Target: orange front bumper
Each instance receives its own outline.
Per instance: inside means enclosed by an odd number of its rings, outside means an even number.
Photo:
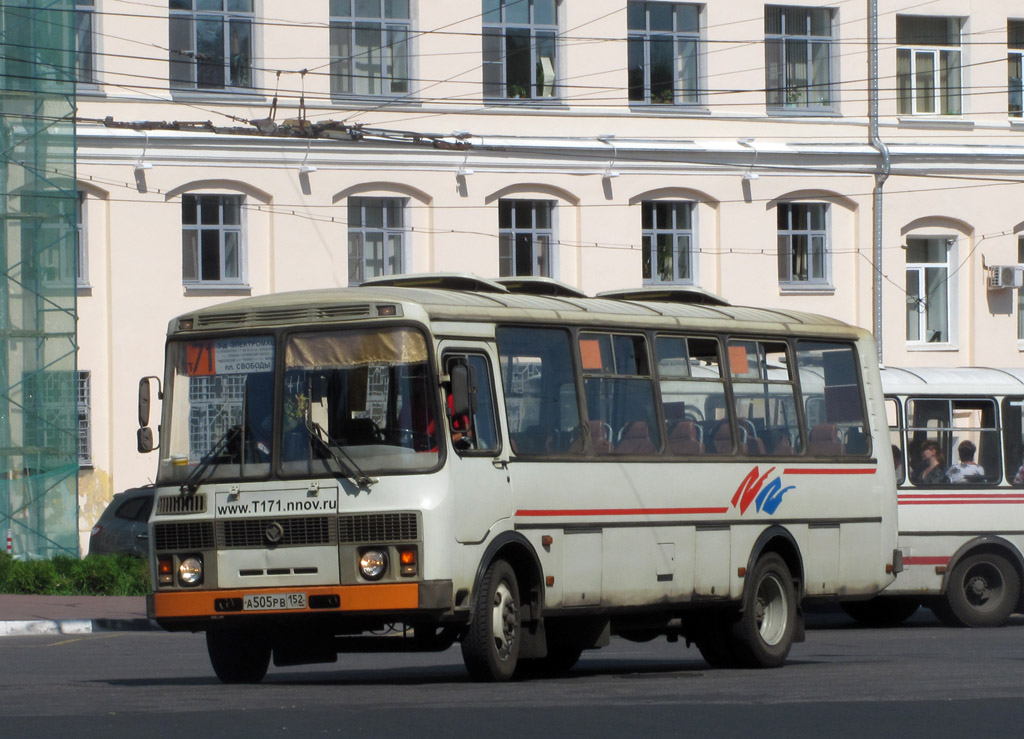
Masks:
[[[265,611],[243,611],[247,615],[266,613],[283,614],[349,612],[385,612],[415,609],[419,606],[419,585],[415,583],[338,586],[291,587],[225,590],[196,590],[165,592],[157,592],[152,595],[150,617],[156,619],[195,618],[225,616],[224,610],[215,608],[215,602],[227,599],[242,599],[245,594],[305,593],[307,605],[305,609],[296,609]],[[312,596],[338,596],[339,606],[327,609],[307,607]]]

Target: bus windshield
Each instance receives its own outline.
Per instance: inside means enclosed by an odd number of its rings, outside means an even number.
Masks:
[[[313,475],[319,473],[351,473],[343,467],[356,467],[352,472],[397,472],[429,469],[438,463],[437,423],[431,385],[426,342],[421,332],[400,328],[379,331],[355,330],[294,334],[286,340],[283,397],[282,473],[289,475]],[[340,454],[331,455],[330,449],[341,449]]]
[[[426,340],[418,331],[402,328],[383,330],[320,331],[287,336],[283,344],[285,363],[282,382],[274,382],[278,344],[272,336],[230,337],[172,342],[167,352],[171,373],[165,400],[171,410],[165,431],[160,473],[161,481],[195,484],[203,480],[269,477],[273,468],[285,476],[342,475],[351,477],[374,473],[420,471],[434,468],[439,459],[435,428],[436,404],[432,397]]]

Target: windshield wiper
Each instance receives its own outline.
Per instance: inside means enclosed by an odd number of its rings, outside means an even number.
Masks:
[[[331,457],[337,464],[344,476],[353,482],[359,487],[368,489],[380,479],[367,476],[359,467],[349,454],[344,452],[340,445],[332,439],[327,431],[318,423],[306,417],[305,425],[310,438],[315,440]]]
[[[228,427],[206,454],[202,457],[197,465],[187,477],[179,488],[181,496],[189,496],[195,493],[205,472],[219,464],[218,458],[234,443],[241,433],[243,428],[239,425]]]

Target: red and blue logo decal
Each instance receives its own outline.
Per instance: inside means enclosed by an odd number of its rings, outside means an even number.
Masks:
[[[745,513],[753,502],[756,511],[771,515],[775,513],[780,505],[786,492],[795,488],[794,484],[784,487],[781,476],[776,476],[765,484],[776,468],[772,467],[762,475],[756,465],[739,485],[731,501],[732,507],[738,508],[741,515]]]

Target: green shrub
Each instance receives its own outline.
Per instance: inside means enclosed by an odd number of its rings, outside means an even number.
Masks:
[[[0,553],[0,593],[55,595],[105,595],[136,596],[145,595],[149,590],[148,561],[125,555],[99,555],[80,560],[65,556],[58,556],[51,560],[33,561],[17,561],[5,553]]]

